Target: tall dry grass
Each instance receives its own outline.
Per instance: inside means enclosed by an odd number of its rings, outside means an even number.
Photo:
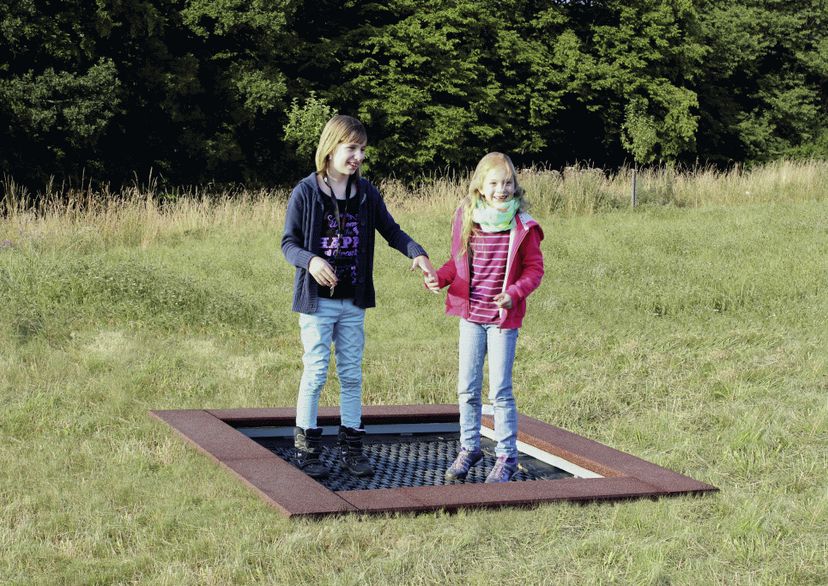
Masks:
[[[536,207],[543,212],[561,214],[565,216],[588,215],[602,210],[630,207],[632,198],[633,174],[636,178],[637,201],[641,205],[666,205],[678,207],[695,207],[782,202],[799,202],[821,200],[826,197],[828,176],[828,161],[816,160],[798,161],[781,160],[749,169],[740,166],[724,171],[708,166],[680,170],[672,167],[661,167],[637,169],[626,167],[612,173],[589,167],[578,166],[565,168],[563,172],[547,169],[532,169],[522,170],[519,177]]]
[[[218,191],[202,188],[162,192],[152,177],[145,185],[137,182],[115,193],[106,187],[96,190],[89,185],[79,189],[55,190],[50,184],[44,193],[34,195],[8,177],[4,179],[0,204],[0,240],[12,244],[19,240],[61,239],[68,235],[104,244],[148,245],[160,236],[183,235],[213,227],[270,226],[281,223],[290,189],[282,187],[254,190],[241,189]],[[738,166],[726,171],[705,167],[682,170],[669,167],[648,168],[635,171],[638,203],[642,206],[693,207],[824,200],[828,191],[828,161],[816,160],[797,161],[781,160],[749,169]],[[583,166],[573,166],[560,170],[537,167],[519,170],[519,177],[535,214],[571,217],[630,207],[633,169],[626,167],[614,172]],[[448,215],[467,192],[468,174],[449,173],[427,178],[413,186],[394,180],[380,181],[379,186],[390,208],[405,213],[415,211]]]
[[[228,191],[213,193],[193,190],[176,193],[173,198],[158,192],[156,186],[132,186],[119,191],[70,190],[65,193],[48,192],[35,198],[22,187],[6,178],[3,197],[0,203],[0,215],[6,218],[0,225],[0,239],[13,243],[19,240],[41,241],[46,240],[60,241],[70,237],[90,240],[106,245],[118,244],[148,246],[160,236],[185,235],[215,227],[260,227],[282,221],[288,193],[285,189]]]

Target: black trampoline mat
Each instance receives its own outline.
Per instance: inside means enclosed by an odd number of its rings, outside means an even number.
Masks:
[[[323,436],[323,453],[321,458],[331,471],[328,477],[316,480],[331,491],[359,490],[483,483],[496,461],[495,442],[485,437],[481,438],[481,447],[485,458],[470,469],[465,481],[447,481],[444,477],[445,470],[452,464],[460,449],[459,433],[428,433],[404,435],[381,434],[365,436],[363,453],[369,458],[375,474],[367,478],[354,477],[343,468],[339,461],[335,435]],[[518,457],[518,471],[512,478],[513,482],[536,480],[554,480],[573,477],[570,473],[521,452]],[[294,456],[293,439],[289,437],[254,437],[255,441],[290,463]]]
[[[465,482],[445,482],[443,475],[459,449],[459,413],[456,405],[390,405],[364,407],[365,451],[377,471],[372,477],[360,479],[343,473],[336,459],[336,435],[340,421],[337,407],[320,407],[318,423],[323,429],[324,459],[333,471],[321,484],[290,463],[296,410],[289,408],[191,409],[151,411],[152,415],[170,426],[205,454],[209,455],[286,516],[321,515],[352,513],[408,513],[475,507],[531,506],[559,501],[597,501],[708,493],[717,488],[563,429],[521,414],[518,419],[519,471],[510,482],[489,484],[483,483],[495,460],[492,439],[482,439],[485,459],[474,467]],[[493,438],[494,418],[483,415],[483,437]]]

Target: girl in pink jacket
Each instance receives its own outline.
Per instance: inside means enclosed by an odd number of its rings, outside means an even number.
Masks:
[[[544,234],[538,223],[525,212],[526,202],[511,160],[506,154],[493,152],[483,157],[477,166],[471,180],[468,194],[456,212],[452,230],[451,258],[437,272],[437,280],[426,277],[426,287],[435,292],[448,285],[446,313],[460,317],[458,392],[461,434],[459,455],[445,473],[446,480],[464,480],[471,467],[483,458],[480,442],[483,366],[487,353],[489,364],[489,399],[494,406],[496,461],[485,482],[507,482],[517,470],[517,413],[512,388],[512,374],[518,330],[526,313],[526,297],[540,285],[544,270],[540,244]]]

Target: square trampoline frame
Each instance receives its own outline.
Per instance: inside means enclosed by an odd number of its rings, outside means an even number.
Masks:
[[[295,410],[290,408],[241,408],[209,410],[156,410],[149,413],[170,426],[192,444],[227,468],[285,516],[369,513],[417,512],[475,507],[529,506],[556,501],[602,501],[704,493],[719,489],[565,430],[524,415],[519,415],[519,441],[596,473],[600,478],[572,478],[488,484],[477,483],[361,490],[332,491],[237,429],[245,427],[294,427]],[[363,406],[363,425],[367,428],[373,425],[424,423],[458,423],[459,413],[457,405]],[[337,407],[319,408],[318,422],[320,426],[339,425],[339,412]],[[483,415],[483,426],[493,427],[492,416]]]

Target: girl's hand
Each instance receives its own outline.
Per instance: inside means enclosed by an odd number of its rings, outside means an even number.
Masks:
[[[437,278],[434,278],[424,273],[424,281],[425,285],[431,292],[436,293],[440,292],[439,282]]]
[[[511,309],[513,305],[512,300],[509,294],[503,292],[494,296],[493,300],[499,308],[507,309]]]
[[[337,278],[333,269],[329,263],[319,256],[314,256],[311,260],[309,264],[308,270],[318,284],[322,286],[333,287],[337,284]]]
[[[419,267],[422,271],[427,282],[430,280],[437,281],[437,274],[428,257],[424,255],[421,255],[414,258],[410,270],[414,270]]]

